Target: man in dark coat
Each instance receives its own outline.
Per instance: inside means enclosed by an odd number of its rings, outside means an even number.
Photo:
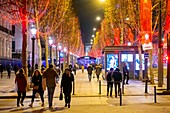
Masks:
[[[87,68],[88,75],[89,81],[91,81],[91,77],[93,69],[93,68],[90,64]]]
[[[74,76],[71,72],[70,69],[66,68],[68,69],[65,69],[65,71],[62,76],[61,85],[61,91],[63,91],[65,99],[65,106],[66,108],[68,104],[68,108],[70,108],[71,97],[72,87],[72,82],[74,82]]]
[[[113,73],[113,76],[115,89],[115,96],[117,99],[117,88],[118,90],[118,94],[120,94],[120,84],[122,80],[122,74],[121,74],[119,69],[117,67]]]
[[[114,82],[112,77],[114,70],[113,68],[110,68],[110,71],[106,74],[107,88],[107,98],[109,95],[109,88],[110,90],[110,97],[112,97],[113,81]]]
[[[54,92],[56,85],[56,80],[59,76],[55,70],[54,69],[52,64],[50,64],[48,69],[44,72],[43,77],[44,78],[46,78],[46,84],[48,92],[48,98],[49,108],[52,109],[52,104]]]
[[[129,71],[127,67],[127,65],[128,64],[124,63],[123,70],[123,76],[124,74],[123,80],[123,84],[125,84],[125,78],[126,80],[126,84],[130,84],[128,83],[129,79]]]

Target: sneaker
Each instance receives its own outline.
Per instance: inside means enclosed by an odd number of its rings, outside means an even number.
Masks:
[[[68,108],[70,108],[70,104],[68,104]]]
[[[28,106],[32,107],[34,105],[32,103]]]
[[[66,102],[65,107],[67,107],[67,103]]]

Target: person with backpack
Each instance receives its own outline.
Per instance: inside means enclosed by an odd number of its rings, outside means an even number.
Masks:
[[[109,88],[110,90],[110,97],[112,97],[112,93],[113,85],[113,78],[112,77],[114,69],[112,68],[110,68],[110,71],[106,74],[107,88],[107,97],[109,97]]]
[[[115,96],[117,99],[117,88],[118,90],[118,94],[120,94],[120,84],[122,80],[122,75],[118,67],[117,69],[116,67],[115,71],[114,71],[112,76],[114,80],[115,92]]]

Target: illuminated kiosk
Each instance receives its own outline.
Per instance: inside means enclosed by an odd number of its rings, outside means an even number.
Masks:
[[[139,61],[138,46],[107,46],[103,49],[104,57],[104,61],[105,61],[104,65],[105,69],[105,73],[110,70],[111,66],[112,67],[115,69],[116,67],[120,67],[118,68],[123,72],[124,61],[125,63],[126,61],[129,71],[129,75],[132,80],[132,78],[134,79],[138,79],[139,71]],[[145,69],[144,62],[144,55],[142,50],[142,62],[143,74],[144,72],[144,67]]]

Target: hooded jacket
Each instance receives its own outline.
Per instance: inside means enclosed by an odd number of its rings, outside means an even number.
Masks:
[[[121,74],[119,69],[117,67],[113,73],[114,82],[115,81],[121,82],[122,80],[122,74]]]

